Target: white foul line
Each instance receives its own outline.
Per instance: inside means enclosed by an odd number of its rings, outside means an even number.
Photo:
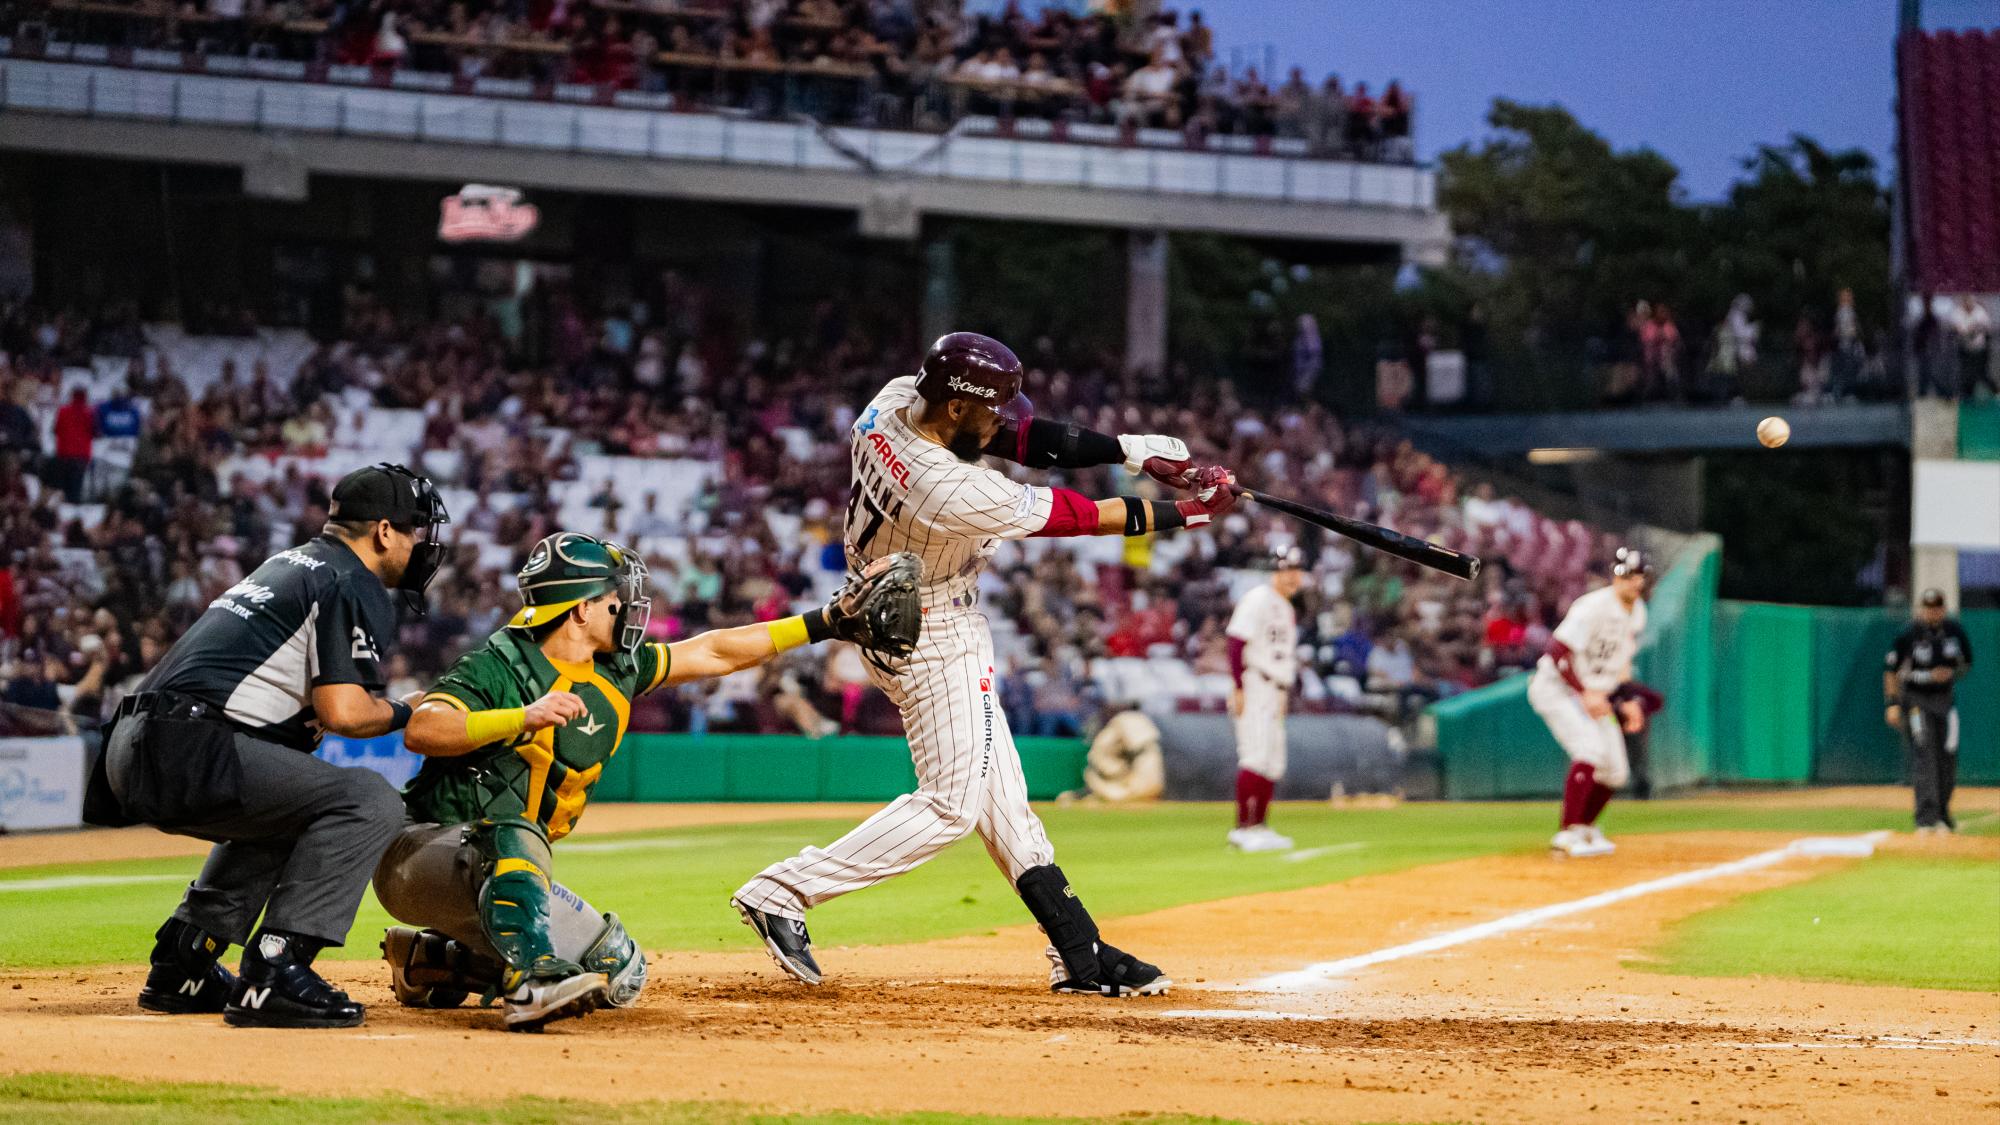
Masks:
[[[189,876],[185,874],[154,874],[150,875],[78,875],[7,881],[0,881],[0,892],[22,892],[166,882],[188,882]]]
[[[1557,903],[1361,955],[1309,965],[1305,969],[1259,978],[1242,987],[1251,991],[1287,991],[1310,986],[1372,966],[1447,949],[1491,937],[1528,929],[1552,920],[1645,896],[1765,868],[1797,855],[1857,854],[1862,841],[1871,844],[1888,833],[1876,833],[1842,840],[1800,839],[1782,847],[1735,861],[1661,877],[1568,902]]]
[[[1326,855],[1359,850],[1368,846],[1366,840],[1290,851],[1279,856],[1283,861],[1293,863],[1306,861]]]

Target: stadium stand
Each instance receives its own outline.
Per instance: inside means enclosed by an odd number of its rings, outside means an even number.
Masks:
[[[2000,150],[2000,33],[1986,31],[1952,32],[1905,31],[1898,40],[1898,110],[1907,228],[1905,237],[1911,288],[1926,293],[2000,293],[2000,167],[1994,163]]]
[[[848,475],[845,433],[864,397],[912,358],[843,334],[750,343],[741,353],[674,327],[699,322],[667,306],[657,318],[588,317],[557,292],[528,298],[546,340],[510,340],[493,316],[406,326],[357,297],[338,340],[319,343],[294,330],[250,329],[226,310],[211,315],[238,335],[190,334],[175,325],[138,325],[125,308],[94,316],[17,306],[0,312],[0,531],[9,565],[0,571],[0,700],[33,708],[55,699],[83,722],[103,713],[196,614],[271,551],[314,535],[325,518],[328,482],[355,465],[396,458],[435,476],[447,490],[455,552],[426,620],[407,622],[395,670],[400,681],[432,673],[503,619],[500,590],[528,544],[559,526],[607,535],[638,546],[653,564],[659,636],[781,615],[837,586]],[[1302,619],[1305,708],[1411,716],[1420,705],[1525,665],[1616,542],[1582,523],[1557,521],[1461,477],[1390,433],[1344,423],[1320,408],[1257,410],[1225,382],[1174,387],[1102,370],[1039,347],[1028,390],[1042,412],[1069,415],[1106,430],[1175,432],[1255,482],[1494,559],[1478,585],[1461,585],[1332,538],[1305,542],[1315,565]],[[1229,686],[1221,625],[1258,556],[1303,529],[1254,510],[1232,512],[1215,534],[1157,540],[1032,540],[1003,546],[984,583],[1013,720],[1024,731],[1069,733],[1103,702],[1219,712]],[[894,714],[870,705],[847,655],[805,653],[758,676],[736,677],[635,710],[634,728],[894,730]],[[1107,493],[1142,487],[1094,469],[1069,483]]]
[[[1252,67],[1234,75],[1217,64],[1214,34],[1195,11],[1184,26],[1177,12],[1139,21],[1046,7],[1031,17],[1015,3],[998,16],[968,14],[957,0],[883,0],[838,4],[830,0],[719,0],[707,3],[535,2],[520,6],[481,0],[383,0],[364,6],[318,0],[269,5],[213,0],[200,8],[148,0],[8,0],[0,5],[0,32],[14,55],[140,67],[507,97],[560,98],[685,111],[710,110],[771,118],[802,114],[834,124],[1047,136],[1080,142],[1167,145],[1410,162],[1414,99],[1393,80],[1377,97],[1361,82],[1349,92],[1335,75],[1315,87],[1297,69],[1275,89]]]

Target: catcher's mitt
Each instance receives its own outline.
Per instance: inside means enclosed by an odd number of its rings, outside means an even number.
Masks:
[[[846,583],[825,610],[825,618],[834,635],[866,649],[904,657],[913,652],[922,626],[919,586],[922,576],[922,559],[911,553],[896,553],[874,561],[857,577]]]

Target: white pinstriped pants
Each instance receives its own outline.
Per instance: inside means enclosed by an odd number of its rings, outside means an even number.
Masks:
[[[900,709],[918,780],[917,791],[901,796],[826,848],[811,847],[758,873],[734,897],[752,907],[796,919],[812,906],[913,869],[975,830],[1011,886],[1025,870],[1053,862],[1053,848],[1039,819],[1029,806],[1021,763],[996,690],[990,634],[983,614],[961,609],[946,615],[928,614],[919,646],[897,675],[890,675],[870,664],[869,677]]]
[[[1288,761],[1285,720],[1288,701],[1288,691],[1258,670],[1246,670],[1243,680],[1243,705],[1233,721],[1239,767],[1275,782],[1284,779]]]

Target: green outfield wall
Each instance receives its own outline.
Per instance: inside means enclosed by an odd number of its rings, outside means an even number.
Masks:
[[[907,742],[900,738],[854,736],[814,740],[796,736],[716,734],[638,734],[627,736],[593,795],[598,800],[666,802],[805,802],[838,801],[883,802],[916,789],[916,780]],[[1080,787],[1087,746],[1079,740],[1055,738],[1018,738],[1019,749],[1031,799],[1050,799],[1062,791]]]
[[[1958,413],[1958,456],[1964,460],[2000,460],[2000,401],[1961,402]]]
[[[1906,775],[1900,738],[1882,722],[1882,656],[1908,618],[1888,610],[1779,605],[1715,600],[1717,557],[1710,544],[1697,544],[1660,580],[1650,603],[1649,638],[1638,661],[1638,674],[1669,697],[1652,735],[1650,772],[1656,787],[1670,789],[1708,783],[1900,783]],[[1565,758],[1526,702],[1524,675],[1434,705],[1445,794],[1455,800],[1556,796],[1565,772]],[[1977,658],[1972,673],[1959,688],[1961,782],[2000,784],[2000,610],[1973,610],[1961,616]]]

